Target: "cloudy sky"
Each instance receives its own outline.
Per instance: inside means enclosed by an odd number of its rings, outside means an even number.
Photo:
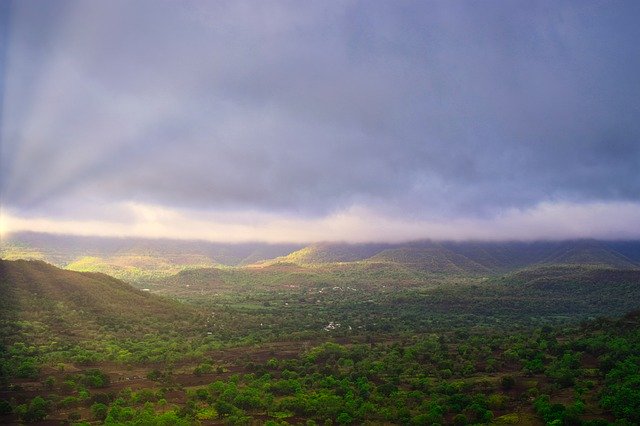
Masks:
[[[636,1],[284,1],[28,1],[0,2],[0,156],[1,231],[31,230],[64,233],[210,239],[222,241],[396,241],[421,238],[456,239],[640,238],[640,2]]]

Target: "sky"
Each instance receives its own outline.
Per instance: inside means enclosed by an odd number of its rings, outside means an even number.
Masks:
[[[577,238],[640,239],[640,21],[640,1],[347,1],[167,1],[159,0],[59,1],[0,1],[0,232],[31,231],[93,235],[274,242],[448,240],[524,240]]]

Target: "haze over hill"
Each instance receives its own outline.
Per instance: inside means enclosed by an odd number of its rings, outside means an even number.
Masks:
[[[299,245],[258,243],[232,244],[213,243],[201,241],[159,240],[135,238],[109,238],[70,236],[35,233],[17,233],[4,238],[0,244],[0,255],[6,259],[39,259],[70,270],[101,272],[129,281],[137,281],[171,275],[184,269],[220,266],[236,266],[253,263],[287,254],[299,248]]]
[[[640,269],[640,241],[598,241],[594,240],[519,242],[450,242],[418,241],[396,244],[371,244],[321,243],[306,245],[253,243],[227,244],[198,241],[185,241],[65,236],[48,234],[20,233],[3,240],[0,249],[1,257],[7,259],[39,259],[70,270],[103,272],[127,281],[140,284],[175,275],[184,270],[210,268],[272,267],[276,265],[291,264],[308,268],[340,265],[357,270],[375,267],[397,272],[403,269],[420,273],[473,275],[491,275],[538,265],[594,265],[602,267],[625,269]]]

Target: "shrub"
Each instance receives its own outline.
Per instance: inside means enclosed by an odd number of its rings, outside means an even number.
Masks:
[[[108,386],[110,382],[109,377],[105,373],[97,369],[93,369],[86,372],[83,379],[83,384],[89,387],[96,388],[100,388]]]
[[[36,365],[35,360],[29,358],[22,361],[18,367],[16,371],[17,377],[21,378],[25,378],[36,379],[39,374],[39,367]]]
[[[457,414],[453,419],[453,424],[456,426],[464,426],[468,424],[468,420],[466,416],[463,414]]]
[[[7,401],[3,399],[1,400],[0,401],[0,415],[4,415],[11,414],[13,411],[13,409],[10,403]]]
[[[495,393],[497,394],[491,394],[487,399],[487,403],[488,407],[494,410],[496,410],[503,409],[506,405],[507,400],[508,400],[507,396],[499,393]]]
[[[19,406],[16,410],[16,412],[21,419],[28,422],[32,422],[39,421],[45,419],[48,413],[49,409],[49,402],[39,396],[37,396],[31,400],[29,404],[23,404]]]
[[[347,413],[343,412],[338,415],[337,419],[336,419],[339,424],[344,425],[351,424],[353,421],[352,417]]]
[[[45,388],[50,390],[54,388],[55,384],[55,378],[52,376],[48,376],[50,377],[47,377],[43,383],[43,384]]]
[[[507,375],[508,376],[503,376],[501,380],[501,386],[503,390],[507,391],[512,389],[515,385],[515,380],[513,376]]]
[[[57,404],[61,407],[69,407],[74,405],[74,404],[78,403],[78,398],[77,398],[73,396],[68,396],[64,398]]]
[[[102,403],[95,403],[91,406],[91,410],[94,417],[98,420],[103,420],[107,417],[108,411],[108,406]]]

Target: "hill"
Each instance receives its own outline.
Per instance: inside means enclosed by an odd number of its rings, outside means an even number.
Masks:
[[[509,300],[516,298],[526,302],[526,306],[520,306],[522,310],[528,309],[533,311],[546,312],[581,313],[593,316],[616,315],[639,308],[640,292],[640,270],[636,269],[625,270],[588,265],[542,265],[521,270],[504,276],[496,281],[503,283],[503,304],[508,304]]]
[[[220,266],[235,266],[254,263],[286,255],[300,248],[302,245],[254,243],[230,244],[196,241],[160,240],[136,238],[110,238],[75,236],[24,232],[13,234],[3,239],[0,245],[0,257],[6,260],[26,259],[31,260],[42,260],[62,268],[83,272],[101,272],[140,286],[145,286],[150,281],[174,275],[182,270]]]
[[[506,272],[543,264],[594,265],[627,269],[640,268],[640,242],[635,241],[617,242],[610,242],[587,240],[570,241],[502,242],[447,242],[419,241],[402,244],[362,244],[324,243],[312,244],[275,260],[302,265],[324,265],[332,263],[367,262],[393,263],[432,272],[469,273]]]
[[[441,244],[453,252],[463,255],[469,259],[486,267],[496,272],[512,271],[539,263],[546,257],[555,252],[559,243],[542,241],[540,242],[445,242]]]
[[[14,259],[19,258],[40,259],[61,267],[86,256],[108,259],[114,257],[155,257],[175,265],[201,263],[206,259],[206,263],[230,266],[239,265],[247,260],[256,261],[271,259],[288,254],[303,247],[299,244],[239,243],[221,243],[193,240],[98,237],[63,235],[29,232],[21,232],[4,236],[0,246],[0,253],[4,259]]]
[[[446,242],[441,244],[446,248],[488,268],[496,272],[512,271],[537,265],[548,264],[594,265],[626,269],[640,268],[640,241],[609,242],[605,241],[583,240],[576,240],[572,241],[546,241],[524,242]]]
[[[202,268],[182,271],[172,276],[160,279],[152,283],[150,287],[155,293],[165,293],[174,296],[180,296],[184,294],[201,293],[205,290],[210,293],[222,290],[232,290],[228,286],[224,271],[219,268]]]
[[[278,262],[292,263],[300,265],[315,265],[331,263],[338,263],[360,261],[372,256],[381,251],[391,246],[387,244],[357,244],[335,243],[316,243],[308,246],[277,259]]]
[[[638,266],[636,263],[621,253],[617,252],[612,248],[608,247],[605,243],[594,241],[580,241],[578,242],[568,243],[558,248],[559,249],[540,263],[553,264],[592,265],[607,266],[617,268],[633,268]]]
[[[0,260],[0,298],[3,302],[0,308],[0,318],[2,322],[2,340],[26,341],[34,345],[47,343],[61,338],[64,342],[105,341],[112,337],[125,338],[140,338],[149,333],[164,334],[170,329],[175,332],[191,328],[198,317],[194,308],[134,288],[122,281],[100,273],[85,273],[63,270],[41,261],[10,261]]]
[[[474,274],[490,275],[507,273],[539,265],[595,265],[606,268],[640,269],[640,241],[611,241],[577,240],[573,241],[491,242],[474,241],[460,242],[417,241],[399,244],[376,243],[360,244],[336,243],[317,243],[309,245],[252,243],[234,244],[188,241],[62,236],[32,233],[21,233],[4,240],[0,246],[0,256],[5,259],[39,259],[67,269],[85,272],[102,272],[141,287],[147,287],[165,278],[170,278],[183,271],[216,268],[222,269],[291,264],[321,272],[318,268],[348,268],[362,272],[362,263],[377,268],[391,280],[401,273],[424,275],[432,273],[461,275]],[[264,270],[264,275],[271,271]]]
[[[384,250],[366,260],[369,262],[390,263],[397,263],[426,272],[462,274],[469,273],[488,273],[489,269],[469,259],[464,256],[453,252],[443,247],[436,246],[427,248],[411,248],[409,247]]]
[[[604,293],[609,292],[614,294],[618,286],[627,285],[640,289],[640,269],[623,269],[609,268],[590,265],[541,265],[516,271],[505,276],[501,279],[524,288],[545,288],[550,289],[573,286],[574,289],[590,287]]]

